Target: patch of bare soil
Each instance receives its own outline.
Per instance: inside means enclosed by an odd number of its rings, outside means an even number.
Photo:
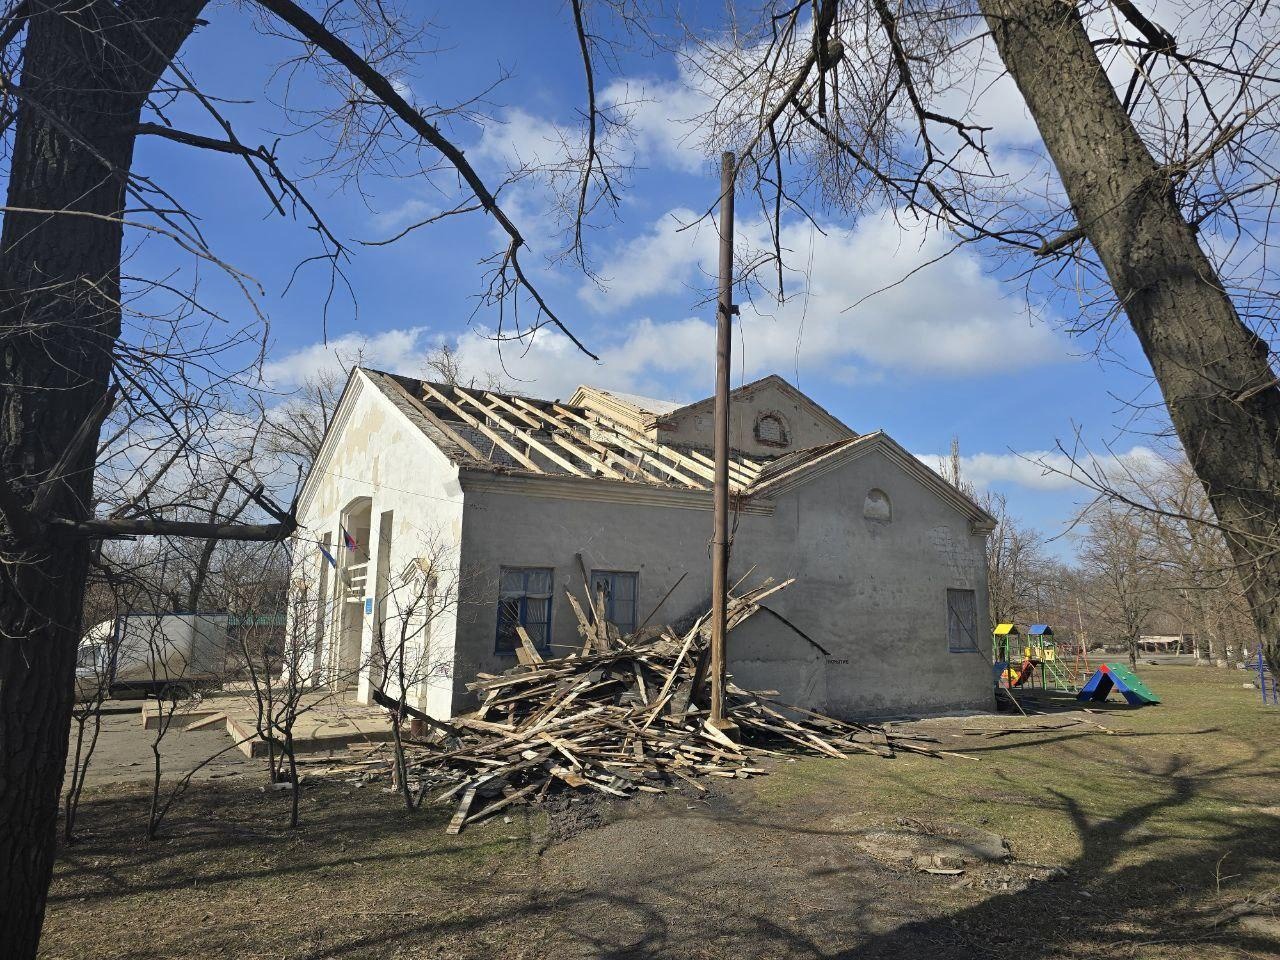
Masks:
[[[810,816],[793,823],[762,815],[750,801],[750,786],[735,782],[700,795],[648,797],[627,804],[607,804],[606,821],[595,831],[581,833],[543,852],[540,910],[561,918],[547,945],[558,957],[791,957],[865,954],[842,952],[884,938],[894,939],[896,952],[864,955],[917,956],[937,948],[937,931],[897,939],[894,932],[917,923],[926,926],[952,904],[974,901],[980,895],[954,886],[956,875],[925,874],[914,860],[946,851],[950,862],[977,862],[971,843],[931,844],[932,835],[902,827],[890,837]],[[972,956],[977,943],[958,929],[945,931],[958,956]]]
[[[1173,908],[1169,898],[1179,879],[1150,877],[1148,897],[1118,900],[1108,896],[1086,866],[1045,863],[1026,858],[1027,845],[989,830],[947,820],[945,808],[885,821],[849,809],[847,796],[803,797],[780,814],[753,801],[758,781],[710,785],[706,794],[651,796],[630,802],[597,804],[602,825],[545,848],[542,855],[537,912],[558,918],[545,943],[550,955],[565,958],[750,958],[813,957],[966,960],[973,957],[1062,958],[1131,957],[1274,957],[1277,940],[1272,901],[1245,910],[1246,918]]]
[[[54,960],[87,958],[285,957],[315,959],[333,957],[531,958],[546,918],[532,911],[536,869],[530,820],[522,815],[457,838],[442,832],[449,813],[441,807],[407,813],[390,793],[330,783],[309,785],[304,795],[301,828],[288,829],[288,796],[238,780],[196,783],[155,842],[143,839],[147,800],[141,790],[113,785],[93,790],[81,806],[81,842],[61,852],[50,897],[41,956]]]

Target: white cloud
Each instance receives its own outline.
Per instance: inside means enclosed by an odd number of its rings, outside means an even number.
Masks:
[[[805,369],[845,380],[867,380],[886,370],[962,375],[987,371],[996,353],[1008,367],[1028,367],[1066,357],[1066,349],[1047,323],[1030,315],[1018,295],[1007,295],[997,279],[985,274],[977,254],[967,248],[948,252],[955,241],[942,232],[925,230],[922,224],[884,212],[863,218],[852,231],[829,226],[822,233],[808,224],[785,227],[782,240],[788,262],[787,285],[794,295],[781,306],[765,299],[741,305],[743,357],[747,375],[769,372],[796,359]],[[598,310],[613,312],[715,274],[716,237],[711,226],[679,232],[676,226],[691,219],[689,210],[677,209],[660,219],[650,231],[617,247],[600,267],[606,287],[584,286],[580,296]],[[743,228],[739,259],[769,244],[763,225],[756,223]]]
[[[296,386],[313,377],[328,373],[344,373],[355,363],[394,371],[416,369],[422,350],[423,328],[389,330],[369,336],[353,333],[303,347],[264,365],[263,374],[268,383],[279,389]]]
[[[580,384],[590,384],[667,399],[695,399],[709,393],[714,361],[714,329],[698,317],[660,323],[644,317],[630,325],[623,336],[597,342],[588,337],[588,344],[601,356],[601,362],[595,363],[559,332],[544,327],[529,344],[507,343],[501,345],[484,330],[469,331],[454,340],[465,375],[477,377],[496,376],[513,389],[549,397],[567,397]]]
[[[1047,322],[1029,316],[1020,294],[1006,295],[997,280],[984,274],[976,254],[965,248],[948,254],[950,239],[909,222],[899,223],[888,213],[865,218],[851,231],[790,227],[782,240],[808,274],[787,271],[791,298],[780,306],[767,298],[741,304],[740,326],[735,341],[734,375],[749,379],[794,368],[842,383],[875,382],[889,376],[986,376],[996,355],[1006,370],[1066,359],[1066,348]],[[690,211],[677,208],[659,220],[649,231],[619,246],[600,272],[610,279],[605,290],[589,285],[578,290],[583,301],[609,317],[607,324],[566,316],[567,323],[602,359],[598,365],[553,328],[543,328],[531,343],[499,343],[481,328],[448,335],[468,376],[484,381],[493,375],[519,390],[563,397],[581,382],[658,395],[673,392],[692,399],[710,391],[715,333],[710,303],[696,314],[666,321],[635,314],[634,306],[661,297],[663,308],[700,301],[696,286],[711,286],[717,238],[710,224],[680,232],[677,225],[694,219]],[[337,370],[356,361],[410,374],[420,372],[426,351],[443,340],[419,327],[363,336],[353,334],[300,349],[266,366],[270,381],[292,385],[321,370]],[[759,224],[746,224],[743,243],[756,248],[766,242]]]
[[[1048,322],[1031,317],[1019,291],[1007,296],[996,279],[985,274],[976,253],[966,248],[948,253],[952,241],[944,234],[883,214],[866,217],[852,231],[795,226],[784,229],[783,241],[793,264],[804,264],[806,273],[788,270],[789,299],[780,306],[767,297],[743,303],[734,348],[734,376],[748,379],[793,369],[842,383],[870,383],[892,376],[987,376],[995,356],[1006,370],[1065,360],[1068,351]],[[483,328],[447,334],[420,328],[389,330],[370,336],[351,334],[298,350],[268,364],[265,373],[271,382],[289,386],[321,371],[341,369],[356,361],[409,374],[421,373],[426,351],[446,340],[457,349],[465,375],[486,383],[493,376],[516,389],[547,396],[566,396],[582,382],[660,396],[693,399],[710,393],[715,335],[711,303],[697,308],[698,315],[656,320],[636,308],[659,307],[668,315],[699,302],[712,285],[717,244],[714,227],[706,223],[682,232],[678,225],[694,220],[692,211],[677,208],[658,220],[650,230],[618,246],[601,268],[607,287],[582,286],[578,296],[604,318],[594,322],[560,313],[602,361],[596,364],[553,328],[543,328],[531,343],[498,342]],[[747,223],[741,232],[744,248],[758,249],[768,241],[760,224]]]
[[[689,173],[698,173],[706,162],[701,142],[702,134],[695,121],[710,107],[709,98],[691,83],[683,70],[681,77],[674,80],[640,79],[621,79],[608,85],[602,93],[601,103],[616,116],[626,121],[622,135],[629,150],[631,162],[639,166],[663,166]]]
[[[1060,451],[1038,451],[995,453],[980,453],[961,457],[961,475],[981,491],[993,486],[1012,485],[1039,491],[1054,491],[1081,489],[1081,481],[1091,474],[1094,479],[1109,477],[1118,482],[1130,473],[1139,473],[1159,460],[1159,455],[1149,447],[1137,445],[1126,452],[1099,456],[1081,455],[1074,460]],[[917,454],[917,458],[935,470],[948,458],[943,455]]]
[[[624,166],[660,166],[697,173],[704,162],[695,121],[710,105],[705,95],[683,78],[671,80],[625,78],[612,82],[601,90],[597,105],[602,114],[619,123],[604,126],[599,147],[601,156]],[[497,162],[512,171],[537,166],[553,177],[567,158],[585,155],[585,129],[578,119],[565,124],[515,107],[503,111],[497,121],[486,125],[478,144],[469,151],[472,157]]]
[[[580,147],[583,134],[574,127],[561,125],[518,108],[504,110],[498,121],[486,125],[478,144],[469,151],[472,157],[498,162],[513,170],[528,166],[539,166],[560,164],[568,149]]]
[[[677,208],[664,215],[648,230],[614,248],[599,270],[600,283],[589,282],[580,287],[579,296],[596,310],[618,310],[653,295],[669,293],[683,285],[692,285],[702,265],[714,261],[717,239],[713,225],[705,221],[698,222],[698,215],[689,209]]]

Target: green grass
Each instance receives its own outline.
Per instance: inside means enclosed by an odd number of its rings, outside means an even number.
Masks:
[[[1280,810],[1280,708],[1262,706],[1258,692],[1241,688],[1249,673],[1190,667],[1139,665],[1138,672],[1164,703],[1138,709],[1113,707],[1088,716],[1107,730],[1081,724],[1061,731],[987,739],[943,740],[942,746],[979,758],[975,761],[905,755],[883,762],[861,757],[844,764],[805,757],[759,783],[758,803],[779,810],[817,796],[838,795],[872,821],[890,822],[897,817],[944,818],[994,830],[1009,838],[1019,859],[1074,865],[1101,878],[1170,862],[1213,866],[1219,858],[1238,884],[1261,890],[1278,882],[1261,853],[1275,854]]]
[[[633,805],[627,822],[658,851],[699,851],[716,840],[730,850],[754,850],[753,860],[716,859],[720,872],[705,876],[664,852],[648,872],[702,878],[701,906],[716,905],[715,892],[735,891],[725,915],[690,920],[688,898],[637,903],[615,886],[618,851],[591,847],[593,834],[544,852],[546,815],[526,808],[455,837],[442,832],[453,810],[440,806],[409,814],[375,784],[360,790],[340,781],[311,784],[304,792],[301,829],[286,828],[287,798],[243,779],[194,786],[156,843],[142,840],[146,796],[136,787],[116,785],[92,790],[81,812],[84,842],[61,853],[52,890],[43,954],[46,958],[215,956],[527,958],[543,955],[542,943],[576,921],[600,933],[648,909],[658,929],[678,931],[707,946],[702,956],[741,958],[742,916],[788,903],[778,923],[797,925],[761,945],[759,956],[789,956],[786,937],[818,938],[822,927],[851,949],[867,936],[860,919],[870,901],[890,918],[889,932],[872,938],[873,956],[917,958],[921,942],[940,960],[981,956],[1042,960],[1097,958],[1259,958],[1277,955],[1274,939],[1210,922],[1217,910],[1280,889],[1280,708],[1262,707],[1257,691],[1241,689],[1244,672],[1140,665],[1137,672],[1164,702],[1137,710],[1114,704],[1080,724],[1060,731],[990,738],[943,739],[942,746],[975,757],[797,757],[763,778],[719,784],[731,802],[701,804],[690,794]],[[856,846],[860,836],[904,819],[930,824],[968,823],[1009,837],[1018,860],[1064,866],[1069,880],[1005,893],[876,865]],[[546,879],[561,856],[570,858],[567,900]],[[743,886],[744,877],[769,876],[777,867],[778,885]],[[930,727],[938,737],[967,725],[961,721]],[[574,900],[575,889],[604,890],[598,899]],[[687,956],[674,947],[640,956]]]

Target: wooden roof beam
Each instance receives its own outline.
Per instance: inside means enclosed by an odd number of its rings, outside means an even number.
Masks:
[[[581,477],[589,476],[577,466],[529,434],[527,430],[523,430],[503,417],[496,408],[487,406],[468,392],[455,385],[453,389],[460,398],[473,405],[510,434],[526,443],[529,447],[572,474]]]
[[[613,432],[619,445],[642,457],[648,456],[652,465],[672,477],[694,489],[703,490],[709,489],[707,485],[690,477],[675,466],[660,459],[652,446],[652,442],[645,438],[643,445],[630,440],[614,421],[609,421],[607,425]],[[556,404],[555,408],[557,412],[590,429],[597,426],[566,407]]]
[[[468,413],[452,401],[428,382],[422,381],[423,390],[443,404],[462,420],[477,429],[510,454],[514,459],[534,472],[541,474],[546,473],[530,457],[510,443],[502,435],[490,428],[487,424]]]
[[[618,456],[612,451],[575,431],[571,426],[552,414],[527,404],[519,397],[506,398],[490,395],[497,402],[530,420],[538,423],[540,429],[547,430],[552,441],[579,459],[593,472],[598,472],[611,479],[629,480],[628,472],[634,473],[634,466],[624,458]],[[525,413],[512,406],[511,401],[525,405],[533,413]],[[610,459],[617,461],[627,472],[621,472],[606,463]],[[591,449],[596,449],[596,454],[591,453]],[[588,450],[578,444],[585,444]]]
[[[602,458],[611,461],[624,472],[618,478],[623,479],[634,478],[637,474],[646,481],[662,484],[670,483],[668,478],[652,474],[644,470],[636,463],[631,461],[614,450],[590,437],[589,433],[579,429],[553,412],[535,407],[524,398],[512,397],[514,401],[527,407],[546,420],[552,428],[566,432],[578,442],[595,451]],[[557,439],[559,435],[553,434],[553,439]]]

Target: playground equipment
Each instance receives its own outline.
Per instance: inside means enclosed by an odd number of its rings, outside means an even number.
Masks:
[[[1158,704],[1160,700],[1133,672],[1122,666],[1102,663],[1077,695],[1077,700],[1098,702],[1105,701],[1113,688],[1120,693],[1131,706]]]
[[[1032,689],[1046,690],[1051,688],[1075,694],[1079,688],[1073,673],[1062,658],[1051,627],[1045,624],[1037,624],[1030,627],[1025,642],[1015,624],[1002,622],[993,630],[993,651],[997,684],[1007,690]]]
[[[1076,693],[1079,689],[1075,679],[1068,671],[1059,655],[1059,651],[1052,628],[1046,624],[1031,625],[1028,631],[1028,643],[1026,654],[1028,658],[1039,660],[1042,665],[1042,672],[1051,677],[1055,688],[1067,692]]]
[[[1261,691],[1263,705],[1280,705],[1280,684],[1268,667],[1264,658],[1261,643],[1258,648],[1255,660],[1251,669],[1258,674],[1258,685]]]
[[[1043,669],[1038,674],[1036,668],[1040,665],[1023,645],[1020,632],[1013,623],[1001,623],[993,630],[993,650],[995,679],[998,687],[1011,691],[1018,688],[1035,689],[1039,680],[1039,688],[1044,689]]]

